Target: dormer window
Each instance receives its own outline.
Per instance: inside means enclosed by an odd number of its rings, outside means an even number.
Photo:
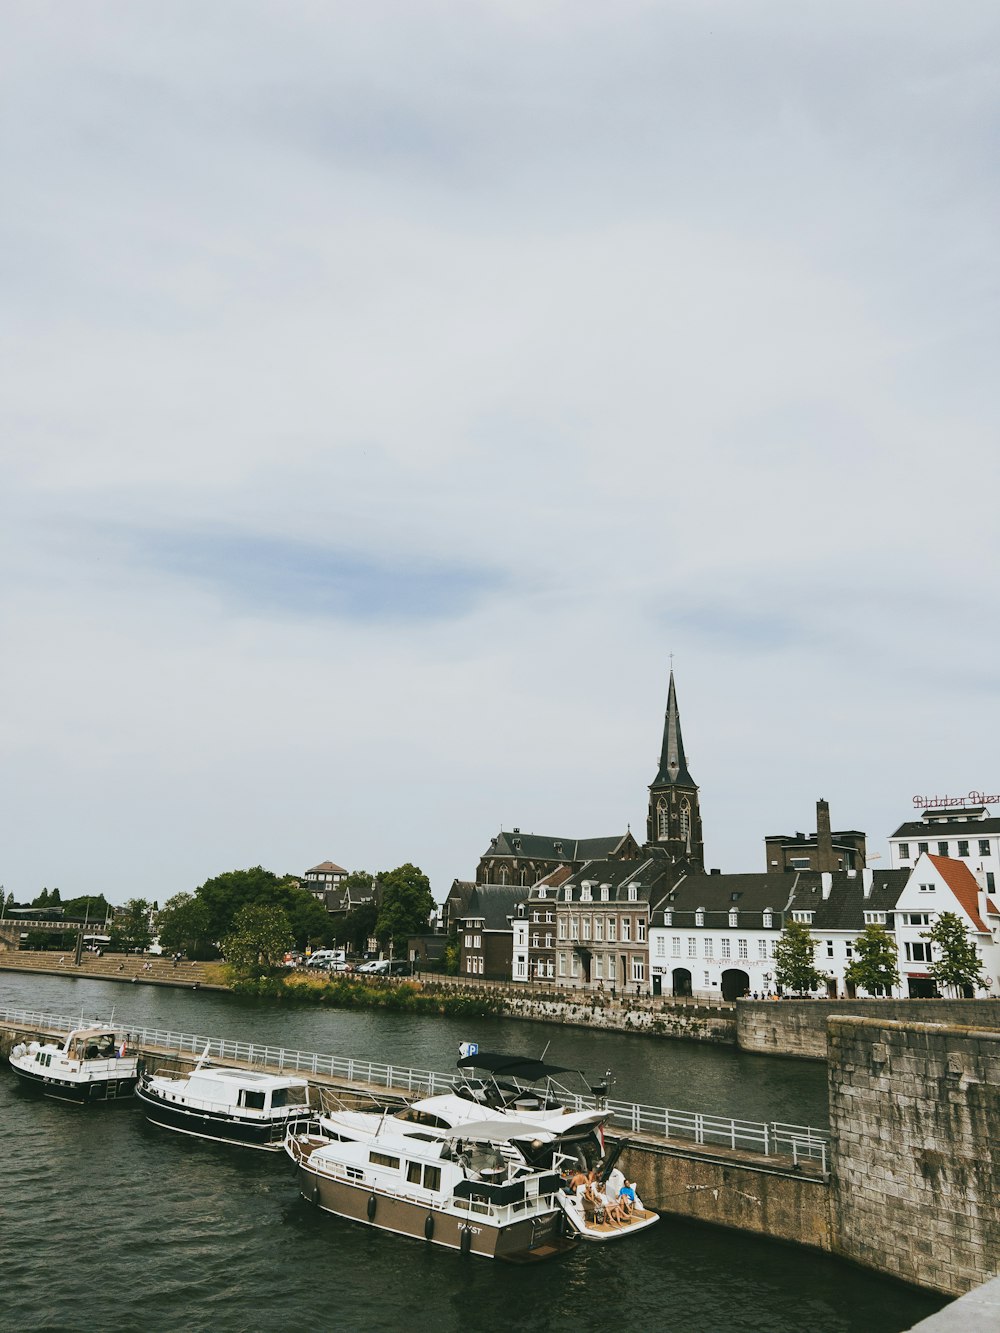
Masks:
[[[637,901],[638,897],[638,885],[634,884],[630,884],[627,888],[628,901]]]
[[[672,926],[673,922],[673,912],[671,908],[664,911],[664,926]]]
[[[705,911],[704,907],[697,907],[695,915],[695,925],[702,928],[705,924]]]
[[[563,854],[563,845],[561,841],[555,841],[554,846],[554,850],[556,854],[561,855]]]
[[[589,883],[583,883],[581,886],[581,901],[591,901],[592,897],[591,887]]]
[[[564,891],[564,899],[567,901],[571,901],[573,895],[572,890],[572,886],[567,886]]]
[[[610,885],[606,884],[602,884],[600,888],[601,897],[601,901],[605,902],[609,901],[610,889]]]
[[[539,899],[545,899],[547,896],[547,890],[545,886],[539,886],[538,889],[537,895]]]
[[[730,927],[734,927],[738,926],[738,909],[732,908],[729,912],[729,918],[728,918]]]
[[[770,929],[773,925],[773,918],[772,909],[768,908],[765,908],[763,914],[763,928]]]

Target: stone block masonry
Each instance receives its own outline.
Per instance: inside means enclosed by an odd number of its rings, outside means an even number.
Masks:
[[[964,1027],[832,1016],[828,1024],[834,1249],[843,1256],[913,1284],[954,1295],[967,1292],[997,1274],[1000,1260],[1000,1032]]]
[[[741,1049],[757,1054],[772,1054],[819,1060],[827,1059],[827,1023],[829,1019],[846,1015],[912,1023],[940,1023],[1000,1030],[1000,999],[966,1000],[873,999],[848,1000],[738,1000],[736,1006],[737,1043]]]

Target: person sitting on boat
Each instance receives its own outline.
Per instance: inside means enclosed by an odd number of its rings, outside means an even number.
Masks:
[[[635,1182],[626,1181],[618,1192],[618,1203],[623,1217],[626,1221],[633,1212],[636,1206]]]

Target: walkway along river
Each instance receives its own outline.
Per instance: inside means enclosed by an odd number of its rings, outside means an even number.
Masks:
[[[492,1330],[590,1330],[625,1320],[632,1329],[685,1330],[689,1333],[896,1333],[940,1306],[941,1301],[822,1255],[668,1218],[637,1242],[531,1271],[473,1264],[319,1215],[297,1197],[286,1164],[166,1135],[145,1124],[135,1107],[79,1110],[29,1096],[7,1072],[0,1079],[0,1112],[5,1134],[4,1225],[0,1229],[5,1309],[16,1310],[17,1327],[74,1330],[113,1324],[119,1329],[233,1330],[296,1326],[476,1333]],[[229,996],[1,974],[0,1005],[107,1016],[113,1008],[128,1023],[226,1035],[434,1068],[449,1069],[462,1039],[515,1051],[529,1044],[596,1077],[611,1065],[618,1097],[757,1118],[817,1123],[825,1095],[823,1070],[811,1064],[748,1057],[726,1050],[495,1021],[470,1032],[463,1023],[390,1014],[271,1010]]]

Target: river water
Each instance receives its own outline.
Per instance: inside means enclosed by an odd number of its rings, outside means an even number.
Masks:
[[[147,1124],[135,1104],[78,1109],[39,1098],[0,1070],[3,1179],[0,1183],[0,1333],[10,1330],[245,1333],[276,1329],[401,1330],[411,1333],[585,1333],[621,1324],[632,1333],[898,1333],[943,1305],[941,1300],[807,1250],[668,1218],[633,1242],[577,1250],[562,1260],[525,1269],[468,1259],[322,1215],[297,1195],[287,1159],[172,1136]],[[449,1071],[461,1040],[478,1040],[482,1048],[530,1052],[585,1071],[593,1082],[612,1068],[613,1097],[749,1119],[826,1124],[825,1070],[818,1064],[741,1055],[724,1048],[499,1020],[473,1022],[384,1013],[277,1009],[222,994],[0,972],[0,1005],[107,1019],[113,1008],[121,1025],[158,1027]]]

